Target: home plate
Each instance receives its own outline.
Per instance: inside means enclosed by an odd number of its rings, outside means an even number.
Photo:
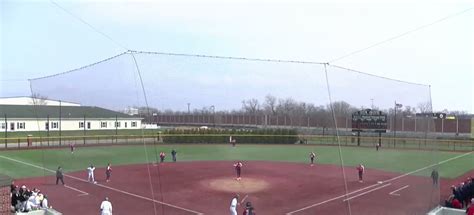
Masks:
[[[378,184],[382,184],[384,182],[382,181],[377,181]]]

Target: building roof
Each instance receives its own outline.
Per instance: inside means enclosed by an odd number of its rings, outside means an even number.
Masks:
[[[36,98],[24,96],[19,96],[21,97],[0,97],[0,105],[34,105],[36,102],[37,106],[38,104],[52,106],[60,106],[58,105],[65,106],[82,106],[78,103],[71,102],[65,101],[56,100],[45,98]]]
[[[21,105],[0,105],[0,117],[3,118],[6,113],[7,118],[47,118],[48,116],[51,118],[59,118],[60,106],[43,106]],[[118,112],[98,107],[84,106],[61,106],[61,118],[67,119],[68,118],[83,118],[84,116],[87,118],[116,118],[114,117],[123,118],[134,118],[136,119],[140,117],[132,116]]]

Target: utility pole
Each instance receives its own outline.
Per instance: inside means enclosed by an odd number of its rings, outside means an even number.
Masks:
[[[84,113],[83,124],[83,143],[85,146],[86,142],[86,116]]]
[[[213,112],[213,125],[214,129],[216,127],[215,118],[216,120],[215,115],[215,106],[213,105],[212,104],[211,108]]]
[[[62,138],[61,133],[62,128],[61,125],[62,109],[62,103],[60,99],[59,102],[59,144],[61,147],[61,136]]]
[[[397,108],[400,108],[404,105],[400,104],[398,104],[395,100],[394,113],[394,137],[393,135],[394,141],[394,148],[396,144],[396,130],[397,114]]]
[[[5,125],[4,138],[5,148],[7,148],[7,136],[8,126],[7,119],[7,115],[5,112],[4,117],[5,121]]]
[[[50,122],[50,118],[48,113],[47,118],[47,125],[46,123],[47,127],[46,125],[47,133],[48,145],[49,147],[50,141],[50,125],[51,127]]]

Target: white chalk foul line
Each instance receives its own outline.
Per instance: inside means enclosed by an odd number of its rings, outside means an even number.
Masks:
[[[401,195],[395,192],[397,192],[407,188],[408,187],[410,186],[408,185],[405,186],[400,188],[389,193],[389,195],[394,195],[399,196]]]
[[[365,192],[360,193],[354,196],[347,198],[343,200],[344,202],[364,195],[369,193],[383,188],[391,185],[391,183],[387,183],[389,184],[386,184],[382,186],[380,186],[376,188],[369,190]]]
[[[364,188],[359,189],[346,194],[329,199],[312,205],[308,206],[304,208],[302,208],[298,210],[287,213],[287,215],[290,215],[297,212],[303,211],[310,208],[314,207],[330,202],[344,197],[348,197],[348,196],[361,191],[372,188],[373,187],[378,185],[380,184],[374,184],[369,186],[368,186]]]
[[[67,188],[78,192],[82,194],[79,194],[79,196],[89,195],[88,194],[88,193],[73,187],[66,185],[63,186]]]
[[[469,155],[473,153],[473,151],[469,152],[453,157],[437,163],[435,164],[430,165],[413,171],[403,174],[387,180],[383,181],[384,183],[399,179],[400,178],[405,177],[408,175],[410,175],[417,172],[422,171],[429,168],[446,163],[453,160]]]
[[[393,181],[407,176],[414,173],[442,164],[446,163],[455,159],[456,159],[469,155],[473,153],[473,151],[471,151],[445,160],[416,170],[395,177],[384,181],[381,182],[383,183],[374,184],[362,189],[354,191],[353,192],[342,195],[311,205],[308,206],[297,210],[286,213],[286,215],[289,215],[315,207],[335,200],[346,197],[354,193],[359,192],[361,191],[384,183]]]
[[[146,197],[121,190],[107,186],[99,184],[93,184],[96,186],[102,187],[111,190],[124,194],[132,196],[138,198],[150,201],[164,205],[178,209],[193,213],[199,215],[203,215],[203,213],[195,211],[181,207],[160,201]],[[0,159],[1,158],[19,163],[30,166],[47,171],[54,173],[56,171],[49,169],[33,164],[29,163],[19,160],[7,157],[0,155]],[[88,183],[88,181],[77,177],[66,174],[64,174],[64,176],[84,182]]]

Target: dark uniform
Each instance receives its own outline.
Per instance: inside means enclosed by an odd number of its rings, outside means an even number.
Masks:
[[[111,166],[110,165],[109,163],[106,168],[106,173],[105,171],[106,175],[106,182],[109,182],[112,170]]]
[[[56,172],[56,184],[58,184],[59,180],[61,181],[63,185],[65,184],[63,180],[63,174],[61,166],[60,168],[59,166]]]
[[[176,162],[176,157],[177,151],[173,149],[171,152],[172,156],[173,162]]]
[[[311,152],[310,155],[311,165],[315,164],[314,163],[315,156],[316,156],[314,152]]]
[[[234,164],[235,169],[237,174],[237,178],[235,179],[240,180],[241,180],[241,169],[243,165],[241,162],[238,162]]]
[[[433,169],[431,174],[432,182],[433,180],[433,185],[438,185],[438,182],[439,174],[437,170]]]

